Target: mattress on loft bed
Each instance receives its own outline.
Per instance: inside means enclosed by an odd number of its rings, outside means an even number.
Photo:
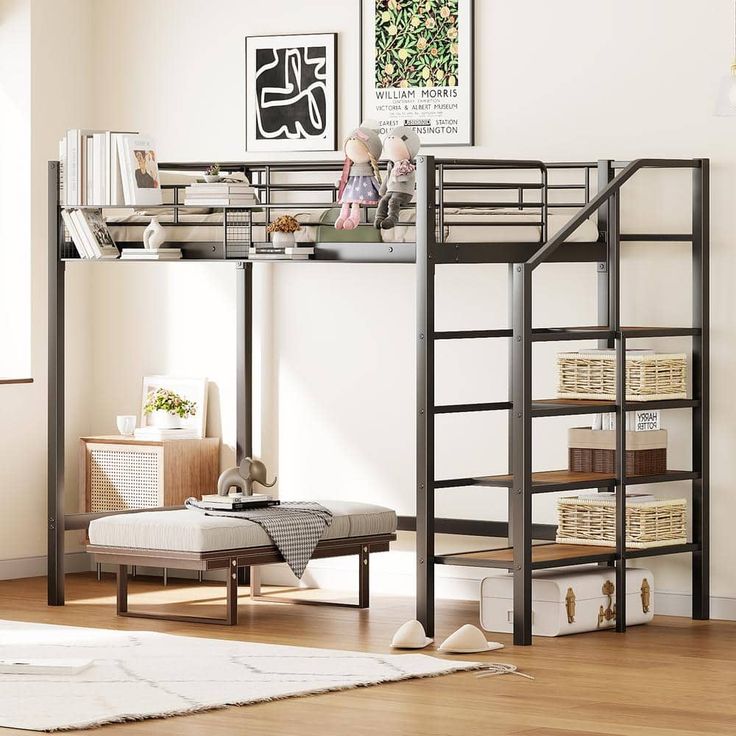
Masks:
[[[517,210],[456,208],[445,207],[444,242],[479,242],[528,243],[539,242],[541,235],[539,211],[521,211]],[[179,225],[173,226],[173,211],[164,210],[150,213],[135,212],[116,215],[106,218],[115,242],[141,242],[144,228],[155,213],[162,225],[166,226],[170,242],[223,242],[223,211],[193,213],[189,211],[179,213]],[[393,230],[380,230],[380,238],[385,242],[414,242],[416,212],[412,209],[402,211],[399,224]],[[318,242],[318,228],[332,226],[318,223],[329,209],[293,213],[304,226],[295,234],[298,242]],[[568,242],[597,242],[599,229],[592,217],[587,220],[568,238]],[[577,211],[571,209],[560,211],[551,210],[548,217],[549,238],[558,232]],[[264,225],[253,225],[253,240],[266,241]],[[458,225],[464,220],[475,224],[469,225]],[[521,223],[509,226],[493,223]],[[349,239],[348,232],[344,232],[345,241]]]

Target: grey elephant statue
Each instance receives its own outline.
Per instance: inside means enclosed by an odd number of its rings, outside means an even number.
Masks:
[[[260,460],[247,457],[241,462],[239,467],[233,467],[226,470],[221,474],[218,480],[218,495],[223,496],[228,495],[233,487],[246,496],[252,496],[254,482],[266,488],[273,487],[277,480],[276,476],[271,483],[267,483],[267,470],[265,464]]]

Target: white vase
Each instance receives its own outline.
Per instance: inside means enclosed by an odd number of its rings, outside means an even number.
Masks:
[[[283,232],[277,231],[272,234],[272,244],[277,247],[293,247],[295,244],[295,234],[292,232]]]
[[[161,410],[156,410],[150,414],[150,425],[162,429],[173,429],[181,427],[181,419],[177,415]]]
[[[165,229],[160,223],[157,217],[152,217],[150,222],[143,232],[143,241],[145,249],[158,250],[166,241],[166,233]]]

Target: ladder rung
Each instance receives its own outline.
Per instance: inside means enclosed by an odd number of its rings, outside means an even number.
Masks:
[[[462,413],[507,410],[512,409],[512,403],[507,401],[505,402],[473,403],[465,404],[443,405],[435,407],[435,414],[441,414]]]
[[[512,337],[512,329],[504,329],[476,330],[440,331],[436,331],[434,334],[434,340],[467,339]]]

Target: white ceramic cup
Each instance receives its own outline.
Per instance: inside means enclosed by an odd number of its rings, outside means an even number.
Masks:
[[[129,437],[134,435],[137,417],[134,415],[120,415],[116,417],[117,427],[120,435]]]

